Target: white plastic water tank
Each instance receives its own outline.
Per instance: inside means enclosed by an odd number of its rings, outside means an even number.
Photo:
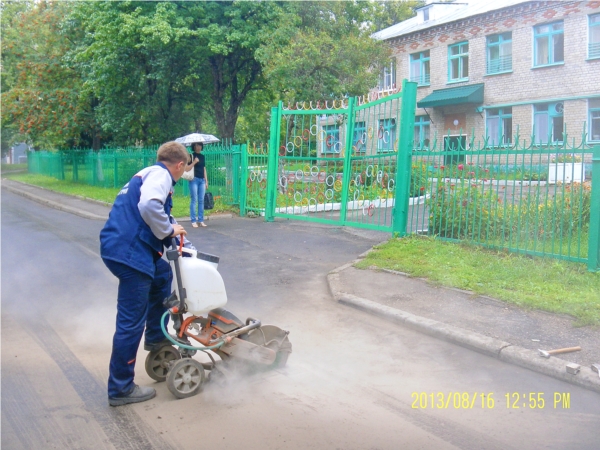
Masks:
[[[213,309],[223,307],[227,302],[227,297],[224,283],[221,276],[217,270],[218,258],[213,256],[200,253],[199,257],[197,251],[183,248],[182,251],[190,254],[192,257],[183,257],[179,258],[183,286],[186,290],[186,303],[188,312],[194,315],[202,315]],[[177,290],[177,280],[174,271],[173,276],[173,289]]]

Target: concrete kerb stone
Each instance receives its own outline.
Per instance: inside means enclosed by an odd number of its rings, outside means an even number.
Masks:
[[[520,347],[516,346],[512,346],[503,350],[499,356],[500,360],[542,373],[547,375],[600,393],[600,377],[588,367],[581,367],[580,372],[575,375],[567,373],[566,368],[567,361],[555,357],[545,358],[541,357],[538,352]]]
[[[554,357],[542,358],[537,352],[520,347],[513,344],[431,319],[422,317],[343,292],[340,283],[340,272],[352,266],[356,260],[333,270],[328,274],[327,279],[331,294],[335,301],[378,316],[436,338],[444,340],[512,364],[591,390],[595,391],[600,393],[600,377],[589,368],[582,366],[578,375],[573,375],[566,372],[566,361]]]

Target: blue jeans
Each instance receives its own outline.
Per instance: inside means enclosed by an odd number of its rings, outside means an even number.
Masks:
[[[126,265],[110,260],[104,259],[105,266],[119,279],[117,306],[116,329],[113,339],[113,345],[109,368],[108,391],[108,396],[112,398],[125,396],[134,389],[134,373],[136,356],[141,338],[145,328],[145,343],[157,343],[165,338],[160,325],[160,320],[166,309],[162,303],[165,297],[169,296],[171,288],[172,274],[170,266],[165,260],[159,259],[156,264],[155,274],[153,278]],[[168,320],[168,316],[165,321],[165,327]]]
[[[204,204],[205,186],[206,186],[204,178],[199,178],[195,177],[192,181],[189,181],[189,187],[191,199],[190,208],[190,218],[192,223],[200,222],[204,222]]]

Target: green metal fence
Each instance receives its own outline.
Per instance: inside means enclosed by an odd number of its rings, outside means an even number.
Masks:
[[[58,152],[38,151],[30,153],[28,157],[28,169],[30,173],[36,173],[60,179],[94,186],[118,188],[126,184],[135,173],[155,162],[158,145],[144,148],[106,149],[96,152],[89,149],[82,149]],[[205,145],[203,152],[206,159],[207,174],[209,181],[209,190],[225,204],[239,204],[241,192],[240,186],[242,163],[242,153],[245,153],[244,145],[218,144]],[[189,196],[188,183],[184,180],[180,180],[176,185],[174,190],[178,195]]]
[[[277,217],[318,222],[405,233],[404,220],[410,190],[409,179],[410,155],[415,112],[416,84],[404,81],[400,92],[368,103],[359,98],[312,104],[305,103],[286,109],[281,103],[272,110],[271,138],[266,183],[266,220],[272,220]]]
[[[225,204],[239,205],[241,214],[265,215],[266,221],[281,217],[389,231],[401,236],[412,233],[433,235],[445,240],[466,241],[484,246],[537,256],[557,258],[584,263],[593,271],[600,269],[600,146],[574,145],[564,133],[563,144],[530,144],[540,139],[521,140],[518,130],[510,145],[496,146],[466,138],[447,137],[434,141],[427,150],[412,150],[415,86],[405,82],[401,93],[367,103],[354,99],[329,105],[300,105],[293,109],[284,109],[281,104],[272,109],[271,141],[267,144],[210,144],[204,149],[211,192]],[[96,186],[121,187],[138,171],[154,162],[158,146],[139,149],[76,150],[64,152],[33,152],[28,157],[29,172]],[[187,182],[180,180],[174,191],[183,196],[189,195]],[[579,142],[586,142],[585,133]]]
[[[241,176],[242,194],[240,200],[240,214],[243,216],[247,214],[254,215],[263,215],[266,207],[267,177],[267,173],[269,154],[269,145],[264,143],[252,143],[244,146],[245,151],[242,156],[242,178]]]
[[[590,270],[598,270],[600,222],[600,146],[595,147],[568,145],[566,135],[563,144],[533,145],[521,140],[517,133],[512,145],[497,147],[465,140],[465,144],[447,137],[441,140],[440,151],[436,142],[429,151],[413,151],[412,162],[411,183],[426,192],[427,200],[421,205],[411,207],[407,223],[407,232],[434,235],[443,239],[469,242],[514,252],[586,263]],[[537,142],[533,137],[529,142]]]

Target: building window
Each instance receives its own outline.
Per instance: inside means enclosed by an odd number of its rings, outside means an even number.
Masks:
[[[486,115],[486,135],[488,139],[488,145],[494,146],[511,144],[512,140],[512,108],[496,108],[487,110]]]
[[[506,33],[492,35],[487,37],[487,74],[494,74],[504,72],[512,71],[512,35],[511,31]]]
[[[378,151],[383,152],[394,151],[394,147],[396,136],[396,120],[392,118],[390,119],[385,119],[379,120],[378,135]]]
[[[430,52],[428,49],[427,51],[416,53],[410,55],[410,81],[415,82],[422,86],[430,84]]]
[[[379,91],[390,91],[395,89],[396,85],[396,68],[395,59],[392,59],[389,65],[385,66],[380,76],[378,88]]]
[[[365,152],[366,150],[367,135],[366,130],[366,123],[363,121],[359,122],[355,122],[354,126],[353,143],[353,148],[355,152]]]
[[[589,141],[600,142],[600,98],[588,99],[588,112],[589,134]]]
[[[562,102],[550,103],[534,105],[534,127],[533,131],[535,138],[535,142],[541,144],[562,142],[563,138],[563,125],[564,127],[563,110],[564,106]]]
[[[560,63],[564,62],[564,38],[563,21],[541,25],[534,27],[534,66],[542,66]]]
[[[334,124],[335,125],[327,125],[323,126],[322,134],[324,138],[322,142],[322,146],[321,151],[323,154],[332,153],[340,153],[341,149],[341,143],[339,137],[339,130],[338,126]]]
[[[468,42],[463,42],[449,46],[448,53],[448,82],[460,81],[464,81],[468,80]]]
[[[589,16],[589,33],[588,54],[588,58],[600,58],[600,13],[592,15]]]
[[[416,116],[415,119],[414,131],[413,150],[429,150],[430,144],[430,120],[428,116]]]

